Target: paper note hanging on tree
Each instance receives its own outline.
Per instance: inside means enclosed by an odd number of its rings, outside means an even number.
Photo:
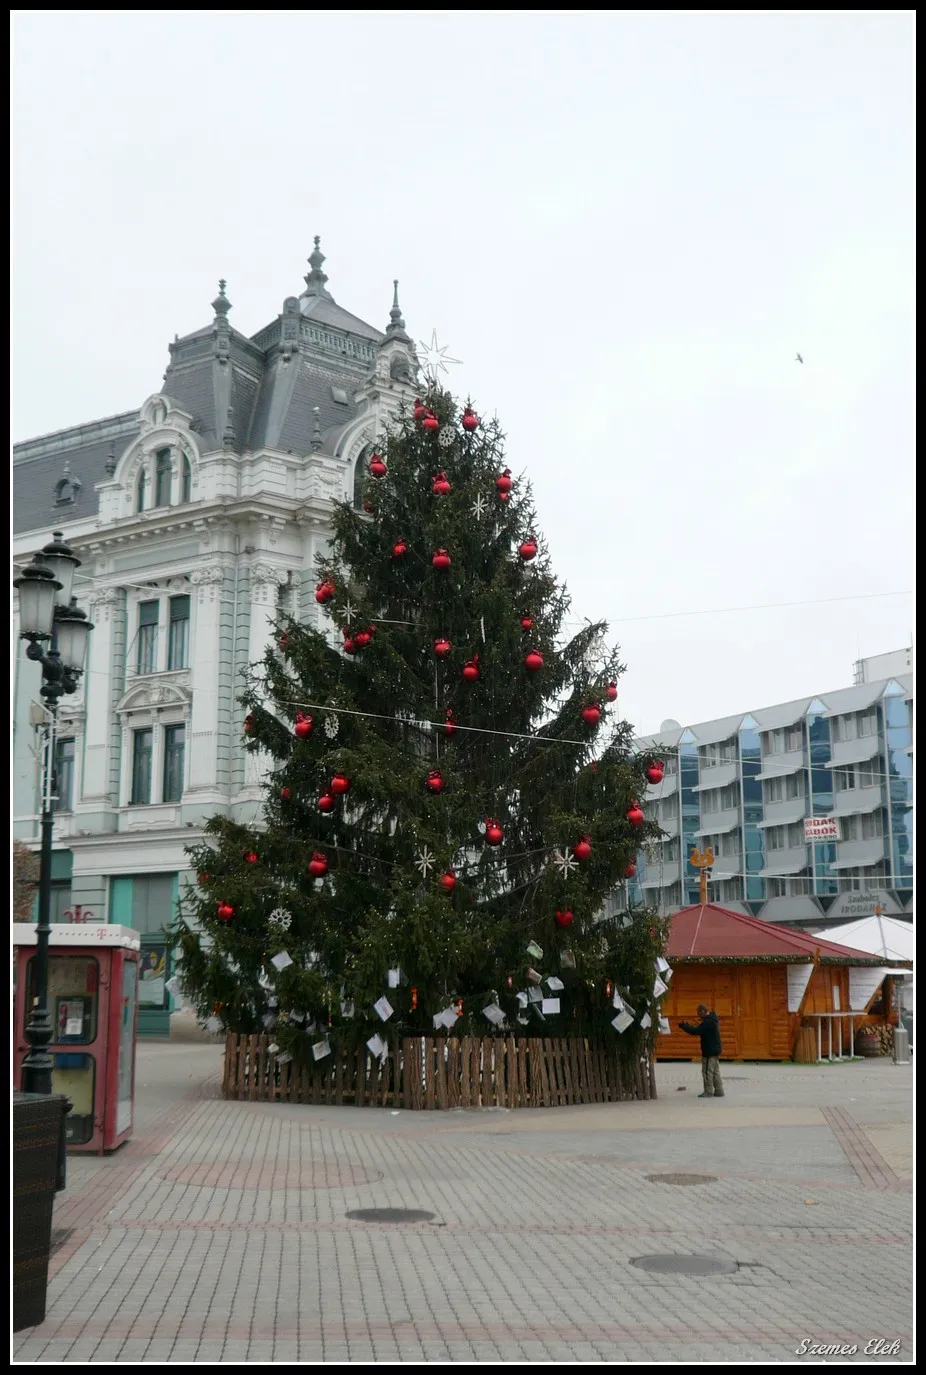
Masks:
[[[372,1055],[379,1057],[383,1056],[386,1052],[387,1048],[387,1044],[379,1034],[375,1034],[366,1043]]]
[[[400,969],[397,968],[388,970],[387,980],[389,988],[394,989],[399,988],[401,977],[401,973]]]
[[[392,1016],[394,1010],[386,997],[382,996],[374,1005],[374,1009],[384,1022]]]
[[[210,1016],[206,1021],[205,1026],[207,1031],[211,1034],[215,1035],[222,1031],[222,1022],[217,1016]]]
[[[657,977],[654,982],[653,993],[653,997],[657,999],[662,996],[667,992],[667,986],[661,978]]]
[[[354,1017],[354,1003],[351,1001],[342,1001],[340,1005],[341,1014],[346,1020]]]
[[[555,992],[563,990],[565,986],[562,980],[555,976],[549,976],[546,981],[550,991]]]
[[[656,959],[655,964],[656,972],[659,974],[665,974],[669,969],[668,962],[661,956]]]
[[[483,1014],[493,1025],[500,1026],[505,1019],[505,1015],[502,1009],[497,1005],[489,1005],[483,1009]]]
[[[660,1034],[670,1034],[670,1024],[668,1019],[660,1016],[658,1029]]]
[[[560,954],[560,962],[561,968],[576,969],[575,957],[570,950],[563,950]]]
[[[268,1013],[263,1018],[263,1025],[266,1030],[271,1030],[276,1024],[277,1019],[274,1014]]]
[[[268,1054],[274,1054],[280,1050],[279,1046],[275,1043],[271,1043],[267,1048]]]
[[[527,969],[527,977],[533,984],[540,984],[542,981],[542,975],[532,968]]]
[[[649,1013],[645,1013],[641,1019],[641,1024],[642,1029],[649,1029],[652,1025],[652,1021]]]
[[[299,1024],[304,1022],[306,1015],[304,1011],[297,1009],[293,1009],[289,1014],[290,1021]]]
[[[662,974],[664,981],[668,984],[671,980],[673,973],[672,968],[667,968]]]
[[[283,1064],[292,1061],[293,1057],[291,1053],[284,1051],[276,1056],[276,1064]]]
[[[166,991],[173,997],[177,997],[180,992],[180,986],[178,977],[174,975],[166,981],[165,986]]]
[[[281,972],[294,963],[288,952],[283,951],[273,956],[271,962],[277,970]]]
[[[520,1008],[526,1008],[528,1004],[528,992],[518,992],[516,996]]]
[[[624,1007],[624,1003],[620,994],[615,990],[612,997],[612,1005],[616,1011],[621,1011]]]
[[[448,1029],[454,1026],[459,1017],[459,1013],[455,1007],[449,1007],[442,1012],[439,1016],[440,1025]]]
[[[527,953],[534,959],[542,959],[543,955],[543,949],[535,942],[531,942],[527,948]]]
[[[635,1010],[630,1004],[624,1001],[623,1009],[632,1019],[636,1016]]]
[[[528,990],[527,996],[530,1003],[533,1004],[538,1004],[542,1002],[543,998],[543,994],[540,988],[535,986]]]
[[[632,1023],[633,1019],[626,1011],[622,1011],[612,1020],[612,1024],[618,1032],[623,1033]]]
[[[312,1048],[314,1059],[317,1061],[331,1054],[331,1047],[327,1037],[321,1041],[314,1044]]]
[[[556,998],[543,998],[541,1002],[541,1011],[546,1015],[553,1015],[560,1013],[560,999]]]

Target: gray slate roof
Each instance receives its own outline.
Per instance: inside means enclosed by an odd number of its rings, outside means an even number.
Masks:
[[[68,429],[15,445],[13,461],[13,532],[55,528],[94,514],[98,503],[94,484],[107,480],[106,463],[111,451],[118,457],[140,432],[139,412],[133,411],[89,424]],[[64,475],[66,465],[75,484],[70,491],[74,499],[66,504],[56,504],[56,486]]]

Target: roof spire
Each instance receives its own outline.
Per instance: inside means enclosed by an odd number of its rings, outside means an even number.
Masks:
[[[333,299],[325,287],[329,277],[321,270],[326,259],[320,248],[320,236],[316,235],[314,239],[314,250],[308,259],[311,270],[305,277],[306,289],[305,295],[322,296],[329,300]]]
[[[320,421],[320,407],[317,406],[313,408],[313,427],[311,445],[313,451],[319,451],[323,446],[322,435]]]
[[[108,476],[112,476],[115,472],[116,466],[115,442],[111,441],[105,465],[105,471]]]
[[[411,342],[405,330],[405,322],[400,309],[398,297],[398,280],[394,279],[394,288],[393,303],[390,312],[390,322],[386,329],[386,338],[391,339],[399,339],[407,343]]]
[[[219,293],[216,299],[212,302],[212,306],[217,316],[226,317],[232,307],[231,303],[226,296],[226,279],[220,279],[219,284]]]
[[[234,448],[236,440],[232,407],[229,405],[226,415],[226,422],[223,434],[223,446],[227,448]]]

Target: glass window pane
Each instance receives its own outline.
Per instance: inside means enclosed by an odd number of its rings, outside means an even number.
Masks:
[[[134,731],[133,754],[133,769],[131,802],[135,805],[148,805],[151,799],[151,777],[153,742],[153,731],[149,729]]]
[[[73,780],[75,757],[75,739],[61,739],[56,742],[55,759],[55,776],[56,786],[52,806],[52,811],[71,811],[73,806]]]
[[[170,449],[163,449],[156,454],[156,476],[155,507],[170,506],[170,492],[172,469]]]
[[[183,786],[185,739],[185,726],[177,725],[166,728],[165,733],[164,775],[163,796],[165,802],[176,802],[181,801]]]

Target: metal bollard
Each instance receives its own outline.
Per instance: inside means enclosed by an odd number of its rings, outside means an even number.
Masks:
[[[894,1028],[893,1039],[893,1063],[908,1065],[910,1061],[910,1051],[908,1031],[905,1027],[899,1025]]]

